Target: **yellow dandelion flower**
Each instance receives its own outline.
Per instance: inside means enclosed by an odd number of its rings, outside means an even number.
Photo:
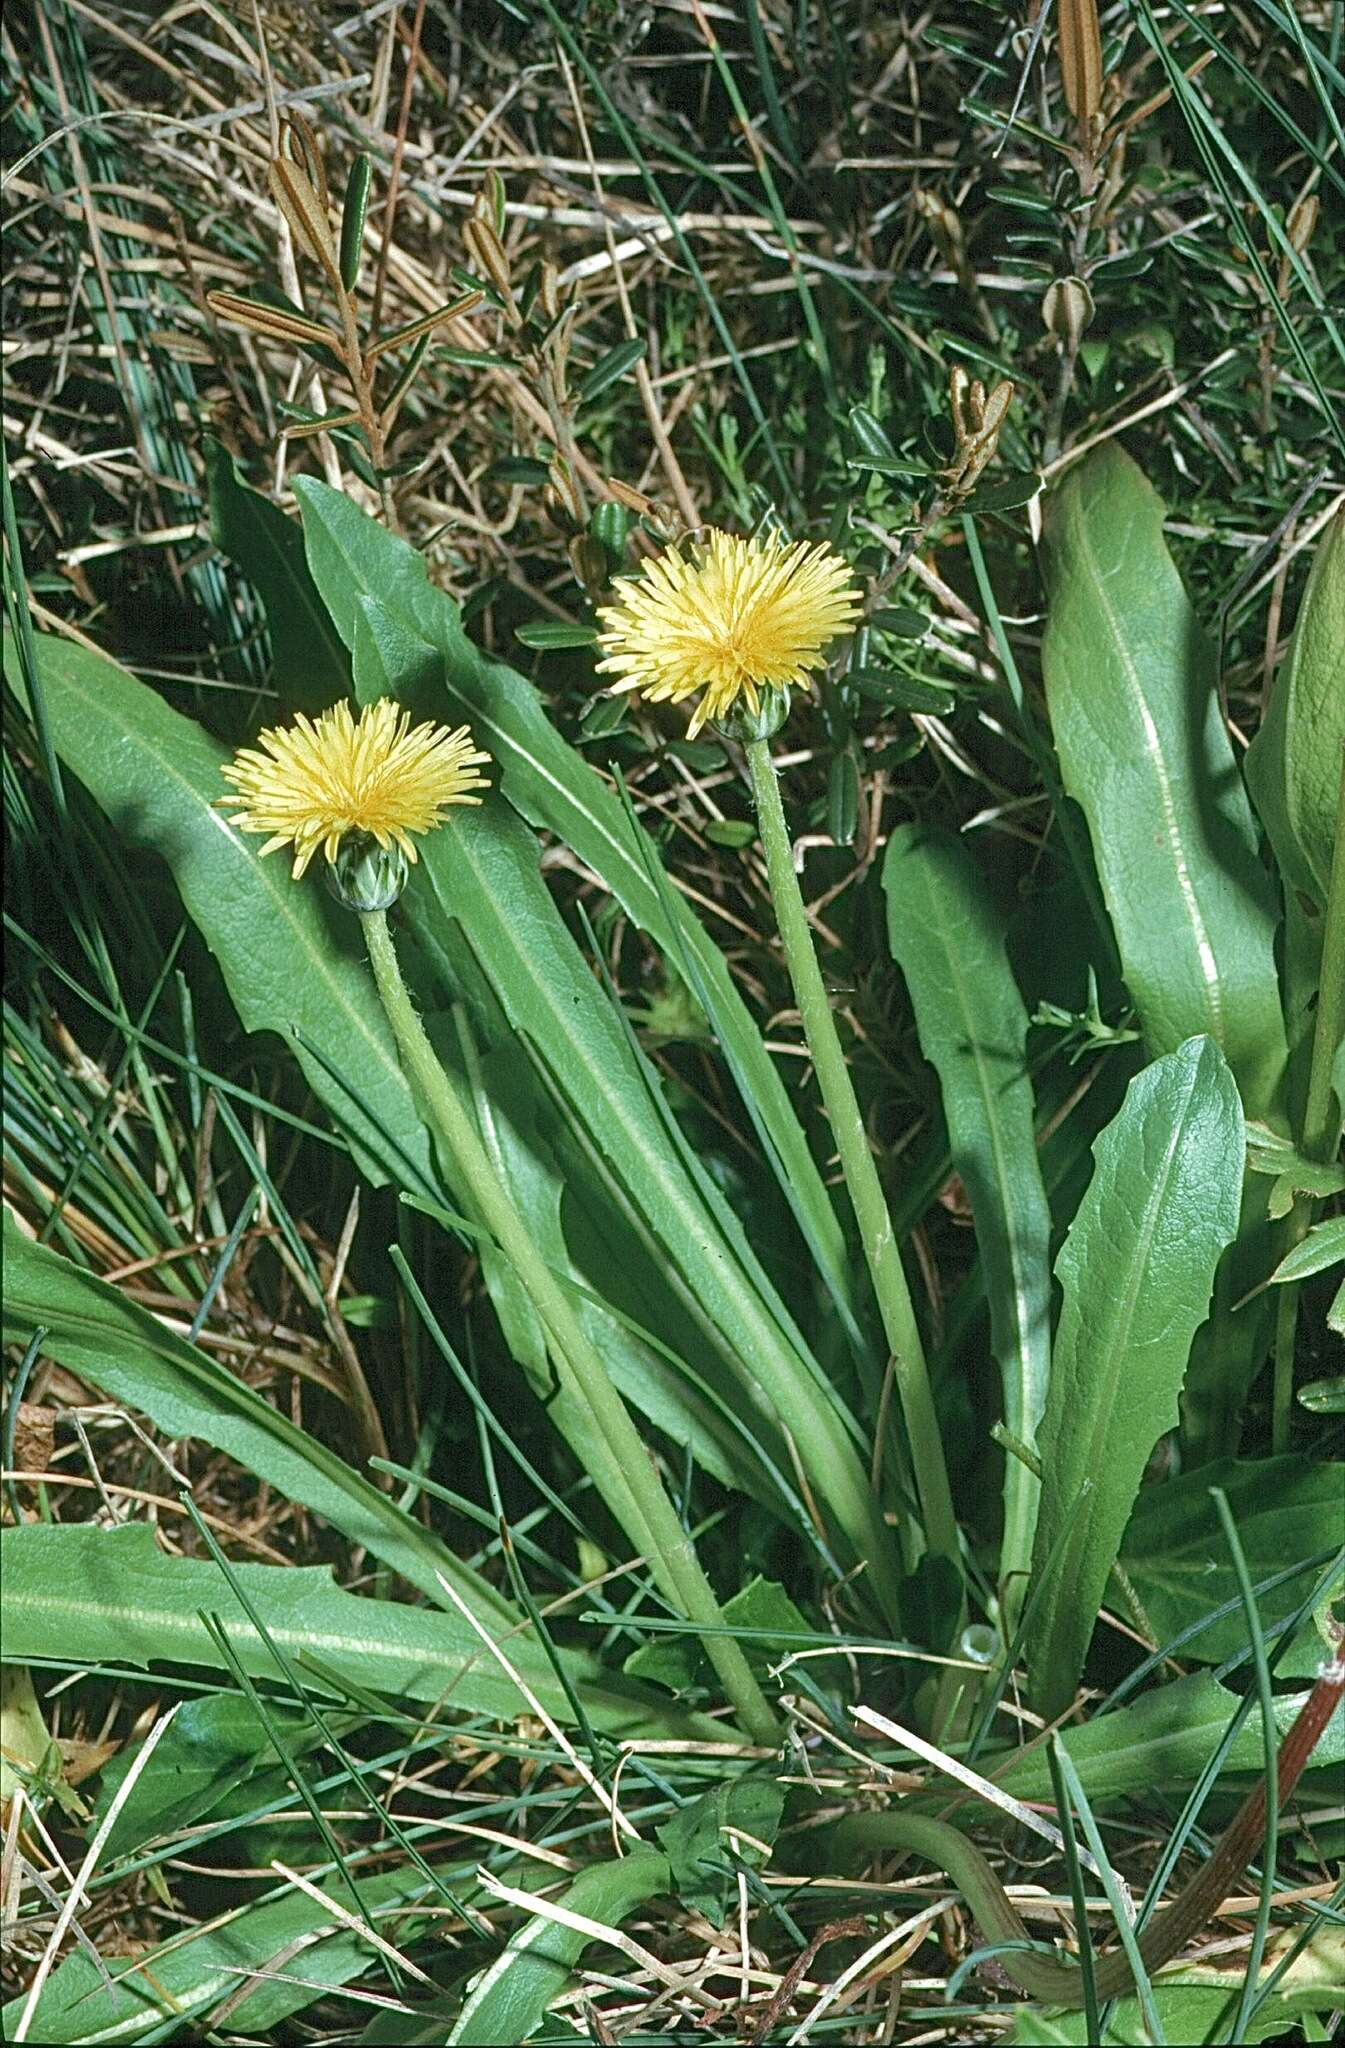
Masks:
[[[479,768],[490,756],[475,749],[468,728],[449,729],[426,722],[411,729],[409,713],[387,697],[363,708],[356,719],[344,699],[314,720],[301,714],[292,727],[263,730],[255,748],[244,748],[220,771],[238,793],[218,802],[239,805],[231,821],[246,831],[268,833],[262,856],[292,843],[294,850],[293,877],[299,879],[320,847],[333,862],[346,835],[365,834],[385,850],[394,843],[412,863],[417,857],[412,835],[431,831],[449,805],[481,801],[473,792],[487,786]]]
[[[639,691],[651,700],[680,702],[701,692],[688,729],[693,737],[708,720],[720,720],[742,698],[756,715],[762,689],[785,689],[803,684],[809,671],[822,667],[825,647],[860,618],[860,597],[847,564],[826,546],[768,538],[746,539],[711,529],[705,544],[669,550],[651,562],[639,578],[616,577],[613,587],[619,601],[600,610],[600,671],[619,675],[612,691]]]

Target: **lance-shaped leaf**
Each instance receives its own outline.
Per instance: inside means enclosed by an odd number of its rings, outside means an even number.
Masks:
[[[1281,1083],[1287,1053],[1274,954],[1275,910],[1268,878],[1259,858],[1254,822],[1219,708],[1213,647],[1199,625],[1162,536],[1163,505],[1135,463],[1113,442],[1071,471],[1052,500],[1047,522],[1049,611],[1042,658],[1049,710],[1066,791],[1084,810],[1124,972],[1152,1054],[1166,1053],[1197,1032],[1211,1035],[1231,1065],[1249,1115],[1265,1114]]]
[[[890,838],[883,870],[890,948],[907,982],[922,1049],[938,1075],[953,1162],[970,1198],[1008,1429],[1031,1447],[1044,1409],[1050,1366],[1050,1216],[1035,1144],[1033,1091],[1025,1060],[1027,1016],[1005,951],[1005,930],[965,845],[949,835],[903,825]],[[1035,1475],[1015,1457],[1008,1458],[1005,1476],[1005,1527],[1001,1550],[1001,1581],[1026,1573],[1030,1561],[1039,1487]],[[1022,1580],[1011,1591],[1015,1608],[1021,1598]]]
[[[1342,755],[1345,751],[1345,511],[1337,511],[1319,545],[1297,617],[1289,652],[1276,677],[1268,711],[1247,755],[1247,780],[1287,888],[1299,890],[1320,915],[1326,904],[1340,795]]]
[[[1097,1141],[1094,1174],[1056,1263],[1062,1301],[1045,1416],[1038,1437],[1043,1483],[1034,1554],[1034,1599],[1028,1622],[1027,1654],[1032,1703],[1049,1718],[1069,1705],[1149,1454],[1163,1431],[1175,1426],[1191,1341],[1208,1310],[1217,1261],[1237,1229],[1245,1137],[1237,1088],[1214,1041],[1200,1036],[1153,1063],[1131,1082],[1120,1112]]]
[[[229,1570],[262,1624],[256,1628],[223,1570],[211,1560],[175,1557],[162,1552],[148,1523],[131,1523],[108,1529],[91,1524],[23,1525],[0,1532],[5,1588],[5,1658],[16,1662],[229,1668],[225,1654],[200,1616],[217,1613],[236,1657],[251,1677],[270,1685],[283,1677],[268,1636],[321,1696],[371,1691],[509,1724],[530,1709],[518,1686],[464,1615],[345,1593],[326,1568],[235,1564]],[[680,1709],[633,1682],[604,1671],[594,1655],[566,1650],[563,1670],[594,1726],[616,1734],[704,1739],[723,1735],[722,1723]],[[513,1669],[559,1723],[574,1724],[574,1706],[544,1646],[530,1630],[493,1619],[483,1625]]]

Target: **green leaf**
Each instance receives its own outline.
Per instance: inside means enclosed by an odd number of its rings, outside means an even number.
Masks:
[[[230,453],[217,441],[207,436],[204,446],[212,541],[236,564],[259,594],[265,608],[272,652],[272,680],[285,708],[314,714],[337,701],[349,692],[349,658],[314,585],[304,552],[301,528],[268,498],[247,485]]]
[[[1153,1985],[1154,2005],[1167,2042],[1193,2044],[1227,2041],[1227,2029],[1238,2013],[1244,1973],[1224,1972],[1225,1984],[1172,1984],[1160,1977]],[[1147,2048],[1152,2038],[1137,1998],[1118,2000],[1110,2009],[1100,2042],[1088,2032],[1087,2016],[1083,2013],[1055,2014],[1024,2011],[1006,2038],[1013,2048],[1055,2048],[1055,2044],[1081,2044],[1081,2048]],[[1293,2013],[1280,1998],[1270,1997],[1261,2004],[1241,2040],[1248,2043],[1284,2038],[1293,2033]]]
[[[1134,1702],[1066,1731],[1061,1737],[1091,1802],[1134,1796],[1146,1802],[1155,1786],[1183,1786],[1195,1783],[1208,1765],[1239,1706],[1239,1697],[1217,1682],[1211,1673],[1204,1671],[1155,1687]],[[1053,1794],[1048,1758],[1039,1748],[996,1772],[996,1781],[1017,1799],[1051,1802]],[[1223,1773],[1259,1774],[1265,1765],[1259,1708],[1253,1708],[1235,1737],[1223,1765]],[[1313,1755],[1312,1768],[1337,1770],[1345,1759],[1345,1707],[1338,1706]],[[1273,1718],[1281,1734],[1289,1731],[1308,1694],[1276,1695]]]
[[[508,1621],[512,1608],[420,1525],[310,1433],[298,1427],[251,1388],[127,1296],[58,1254],[25,1238],[7,1209],[4,1221],[5,1268],[4,1341],[24,1345],[43,1327],[43,1351],[112,1399],[147,1415],[170,1440],[199,1440],[227,1454],[286,1498],[311,1507],[358,1546],[367,1548],[432,1598],[443,1602],[442,1574],[484,1620]]]
[[[545,485],[550,475],[549,465],[541,459],[517,456],[505,456],[492,463],[486,472],[487,478],[493,481],[528,486]]]
[[[657,850],[606,782],[551,725],[537,691],[513,670],[482,655],[466,637],[452,599],[429,585],[421,558],[338,493],[310,478],[297,482],[311,566],[343,640],[353,646],[361,592],[416,631],[434,652],[433,684],[420,702],[425,716],[465,718],[497,761],[504,794],[527,821],[556,833],[609,890],[703,1002],[773,1168],[832,1297],[854,1328],[857,1302],[852,1268],[834,1207],[781,1080],[722,957],[682,897],[663,880]]]
[[[805,1617],[781,1584],[758,1575],[721,1605],[726,1626],[743,1632],[743,1649],[754,1669],[764,1677],[786,1647],[796,1647],[801,1639],[811,1639],[811,1631]],[[691,1633],[662,1635],[636,1649],[626,1660],[623,1668],[629,1676],[663,1685],[676,1692],[688,1691],[702,1676],[709,1677],[710,1667],[700,1642]]]
[[[1301,891],[1320,911],[1325,909],[1340,795],[1342,754],[1345,749],[1345,509],[1336,512],[1319,545],[1297,618],[1289,652],[1277,676],[1265,718],[1247,753],[1247,781],[1286,887]]]
[[[848,671],[844,680],[865,695],[897,709],[945,717],[957,707],[953,691],[898,672],[865,667]]]
[[[1307,1194],[1315,1200],[1325,1199],[1345,1189],[1345,1166],[1308,1160],[1298,1153],[1290,1141],[1262,1125],[1248,1127],[1247,1165],[1250,1172],[1275,1178],[1268,1200],[1268,1214],[1277,1220],[1290,1212],[1297,1194]]]
[[[704,835],[710,843],[733,850],[739,850],[755,843],[758,836],[756,825],[751,820],[726,818],[710,820],[703,828]]]
[[[1314,1226],[1300,1242],[1284,1258],[1270,1277],[1272,1284],[1299,1282],[1331,1269],[1345,1261],[1345,1215],[1328,1219]]]
[[[578,399],[581,404],[590,403],[620,379],[642,359],[646,352],[645,342],[639,338],[631,338],[618,344],[601,357],[585,375],[578,388]]]
[[[575,1964],[593,1937],[539,1913],[527,1922],[472,1987],[457,2020],[445,2037],[448,2048],[495,2048],[498,2043],[527,2041],[545,2018],[548,2007],[566,1987]],[[618,1860],[583,1870],[556,1902],[568,1912],[614,1928],[646,1900],[671,1889],[668,1859],[643,1845]]]
[[[1299,1387],[1296,1397],[1299,1404],[1310,1413],[1333,1415],[1345,1414],[1345,1373],[1333,1377],[1317,1379]],[[1340,1318],[1330,1325],[1340,1334],[1345,1335],[1345,1318]],[[1337,1297],[1337,1308],[1345,1299],[1345,1286]]]
[[[548,651],[582,648],[596,644],[598,636],[596,627],[553,620],[526,621],[515,628],[515,637],[524,645],[535,650]]]
[[[149,1525],[33,1524],[0,1529],[0,1556],[5,1576],[5,1661],[145,1667],[166,1665],[228,1670],[227,1661],[200,1614],[217,1613],[239,1663],[255,1680],[280,1681],[277,1662],[235,1596],[228,1577],[213,1561],[166,1556]],[[271,1638],[288,1654],[315,1693],[331,1695],[335,1683],[509,1723],[529,1710],[519,1691],[462,1614],[361,1597],[339,1590],[327,1568],[233,1564],[231,1570]],[[723,1724],[685,1712],[611,1673],[584,1651],[566,1651],[568,1671],[593,1726],[611,1734],[723,1739]],[[559,1723],[572,1724],[574,1714],[545,1649],[530,1632],[493,1622],[488,1632],[501,1643],[506,1658]]]
[[[744,1776],[721,1785],[689,1802],[672,1819],[654,1830],[671,1867],[671,1888],[684,1904],[703,1913],[715,1928],[723,1928],[728,1911],[737,1898],[737,1872],[741,1866],[758,1867],[765,1859],[759,1843],[772,1847],[784,1808],[784,1787],[770,1779]]]
[[[342,282],[347,292],[353,291],[358,276],[368,202],[371,172],[370,157],[361,150],[353,159],[343,201],[339,259]]]
[[[275,1763],[275,1752],[264,1724],[250,1700],[242,1693],[223,1692],[188,1698],[178,1705],[172,1724],[156,1748],[152,1768],[141,1773],[103,1845],[103,1867],[146,1842],[186,1828],[208,1817],[230,1793],[259,1769]],[[143,1745],[136,1743],[123,1748],[101,1773],[93,1824],[100,1824]],[[308,1713],[273,1702],[268,1709],[279,1722],[292,1754],[321,1740],[321,1730]]]
[[[255,1979],[235,2013],[237,2026],[254,2039],[283,2038],[280,2029],[287,2017],[368,1971],[372,1951],[361,1930],[346,1925],[324,1904],[288,1885],[187,1929],[176,1929],[163,1945],[128,1957],[103,1949],[104,1974],[83,1950],[77,1949],[56,1967],[42,1992],[28,2036],[31,2041],[90,2048],[97,2044],[192,2038],[209,2013],[251,1976]],[[360,1900],[371,1915],[400,1911],[398,1939],[411,1937],[417,1902],[443,1903],[435,1883],[406,1863],[394,1870],[359,1878]],[[472,1862],[438,1866],[435,1874],[444,1886],[471,1894]],[[0,2010],[0,2038],[11,2041],[26,2000],[20,1995]],[[352,1906],[345,1881],[336,1878],[324,1887],[348,1916]],[[302,1968],[276,1972],[276,1957],[302,1951]]]
[[[897,637],[922,639],[929,630],[930,621],[927,615],[914,607],[906,606],[883,606],[870,613],[869,622],[872,627]]]
[[[1274,1101],[1285,1067],[1286,1047],[1274,953],[1275,914],[1268,878],[1259,861],[1254,824],[1219,707],[1213,649],[1198,624],[1163,540],[1163,505],[1136,464],[1113,442],[1070,471],[1051,501],[1047,518],[1049,614],[1042,655],[1048,705],[1065,787],[1087,816],[1096,863],[1126,977],[1152,1054],[1168,1053],[1197,1032],[1211,1035],[1229,1061],[1249,1115],[1263,1115]]]
[[[1018,474],[979,485],[959,509],[971,516],[1005,512],[1019,508],[1036,498],[1042,487],[1041,478],[1035,474]]]
[[[363,952],[357,920],[335,906],[315,872],[296,886],[283,855],[260,858],[257,841],[242,836],[213,805],[230,793],[219,772],[228,752],[114,662],[64,639],[38,635],[36,644],[49,724],[60,759],[83,783],[115,829],[128,843],[153,848],[169,863],[185,907],[216,957],[245,1030],[274,1030],[292,1048],[315,1095],[327,1105],[349,1140],[361,1172],[376,1185],[389,1181],[433,1197],[438,1188],[426,1133],[402,1073]],[[6,676],[22,695],[12,641],[5,636]]]
[[[1342,1490],[1340,1470],[1293,1456],[1250,1462],[1222,1461],[1141,1491],[1125,1534],[1120,1559],[1160,1645],[1225,1603],[1238,1601],[1238,1579],[1208,1490],[1217,1485],[1227,1494],[1253,1583],[1339,1544]],[[1247,1649],[1248,1625],[1239,1605],[1231,1615],[1202,1629],[1181,1650],[1182,1657],[1216,1664]],[[1301,1601],[1308,1579],[1291,1581],[1262,1599],[1262,1622],[1268,1641]],[[1304,1675],[1320,1662],[1322,1644],[1309,1624],[1308,1663],[1280,1661],[1279,1674]]]
[[[872,412],[866,407],[856,405],[851,408],[848,416],[851,430],[861,455],[885,461],[896,461],[896,451],[885,430]]]
[[[1026,1063],[1027,1015],[1006,954],[1006,929],[964,843],[950,835],[907,824],[893,831],[882,868],[890,948],[908,986],[922,1050],[938,1075],[953,1164],[969,1195],[991,1320],[991,1339],[1003,1386],[1004,1423],[1019,1440],[1033,1447],[1045,1405],[1050,1371],[1050,1214],[1037,1155],[1034,1094]],[[1040,1482],[1018,1458],[1006,1459],[1001,1579],[1028,1571]],[[1024,1586],[1020,1579],[1012,1589],[1015,1611]]]
[[[1106,1586],[1152,1447],[1174,1425],[1192,1338],[1208,1310],[1218,1258],[1238,1227],[1244,1139],[1241,1109],[1232,1076],[1214,1040],[1200,1036],[1145,1068],[1130,1084],[1120,1111],[1096,1141],[1094,1174],[1056,1263],[1063,1296],[1047,1404],[1038,1442],[1044,1475],[1034,1557],[1034,1603],[1028,1622],[1027,1655],[1033,1703],[1049,1719],[1070,1704]]]

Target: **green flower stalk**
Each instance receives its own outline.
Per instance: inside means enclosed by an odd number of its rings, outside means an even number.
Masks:
[[[223,772],[238,790],[236,824],[269,835],[262,854],[293,845],[296,878],[321,847],[334,893],[360,916],[375,983],[411,1087],[475,1213],[509,1261],[540,1317],[555,1369],[584,1402],[613,1467],[623,1476],[626,1532],[648,1557],[663,1596],[701,1635],[704,1649],[737,1715],[755,1742],[774,1747],[780,1737],[777,1722],[740,1645],[727,1630],[719,1605],[645,1444],[560,1279],[538,1252],[532,1234],[488,1154],[468,1109],[438,1059],[403,980],[386,914],[416,850],[412,835],[432,829],[450,804],[479,801],[481,761],[465,728],[453,733],[428,725],[408,729],[407,714],[383,699],[353,719],[346,705],[285,731],[270,731]]]

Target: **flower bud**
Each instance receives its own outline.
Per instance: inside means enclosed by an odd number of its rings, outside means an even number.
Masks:
[[[327,882],[332,894],[345,907],[361,914],[388,910],[398,900],[406,884],[409,869],[406,855],[396,841],[382,848],[370,834],[351,833],[343,841],[335,857],[326,867]]]
[[[787,687],[761,686],[757,692],[758,703],[755,711],[744,693],[736,699],[722,717],[711,722],[724,737],[741,744],[773,738],[782,728],[789,713],[790,695]]]

